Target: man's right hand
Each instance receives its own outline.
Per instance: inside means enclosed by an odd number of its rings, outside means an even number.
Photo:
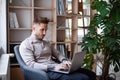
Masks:
[[[56,65],[54,69],[57,71],[62,70],[68,70],[69,68],[66,64],[61,63],[57,65]]]

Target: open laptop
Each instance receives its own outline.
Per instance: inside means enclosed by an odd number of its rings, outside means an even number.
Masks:
[[[55,71],[57,70],[53,70],[51,71],[62,73],[68,74],[72,72],[73,72],[78,69],[82,66],[85,54],[85,52],[83,51],[81,52],[79,52],[75,53],[71,62],[72,63],[70,68],[68,69],[70,70],[64,71],[66,70],[61,70]]]

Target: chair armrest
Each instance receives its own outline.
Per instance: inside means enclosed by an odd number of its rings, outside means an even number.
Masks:
[[[23,71],[25,78],[25,80],[49,80],[48,76],[45,71],[40,70],[31,68],[26,66],[23,67],[25,68],[21,69],[25,71]]]

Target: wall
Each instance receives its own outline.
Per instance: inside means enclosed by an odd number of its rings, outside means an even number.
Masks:
[[[0,45],[2,48],[2,50],[5,54],[7,51],[7,28],[6,23],[7,25],[6,20],[6,9],[7,11],[6,6],[6,0],[0,0]]]

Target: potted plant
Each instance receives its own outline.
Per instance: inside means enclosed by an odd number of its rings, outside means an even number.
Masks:
[[[96,10],[96,12],[93,17],[90,23],[89,30],[88,28],[88,32],[83,38],[82,45],[82,49],[86,51],[87,55],[84,61],[86,69],[87,68],[93,68],[91,67],[94,61],[93,56],[95,54],[100,54],[100,52],[103,56],[103,60],[101,61],[102,67],[101,66],[102,72],[100,79],[101,80],[110,80],[108,79],[107,78],[109,74],[109,69],[111,64],[112,65],[114,66],[114,71],[117,72],[120,70],[120,8],[120,0],[94,0],[91,6],[92,10]],[[101,29],[101,32],[99,33],[98,34],[98,29]]]

